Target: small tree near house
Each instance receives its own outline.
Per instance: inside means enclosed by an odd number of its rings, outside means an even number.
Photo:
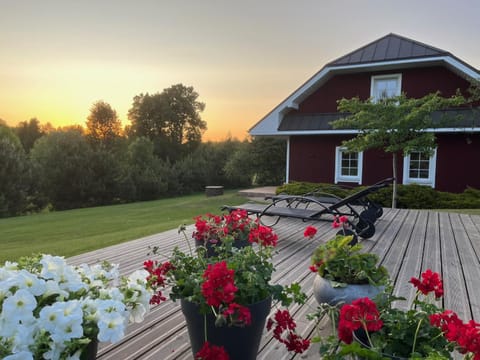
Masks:
[[[431,155],[435,146],[435,132],[425,130],[438,127],[438,122],[436,123],[432,117],[433,112],[460,105],[465,103],[465,98],[458,93],[450,98],[443,98],[438,92],[429,94],[421,98],[407,98],[404,93],[399,96],[383,98],[375,102],[370,99],[364,101],[357,98],[338,100],[338,111],[350,114],[344,118],[331,122],[334,129],[346,128],[359,130],[357,136],[342,143],[348,151],[356,152],[379,148],[392,155],[392,174],[394,178],[393,188],[392,207],[396,207],[397,180],[397,157],[399,153],[405,156],[414,151],[419,151]]]

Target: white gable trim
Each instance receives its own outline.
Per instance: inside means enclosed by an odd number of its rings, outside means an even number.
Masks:
[[[271,135],[292,135],[296,132],[288,132],[278,131],[279,125],[285,113],[290,109],[298,109],[299,105],[303,100],[317,89],[335,73],[341,73],[347,71],[367,70],[376,71],[398,68],[398,66],[407,65],[426,64],[445,63],[467,77],[480,80],[480,74],[451,56],[439,56],[437,57],[423,58],[381,62],[376,62],[353,65],[337,66],[326,66],[309,79],[249,130],[250,135],[254,136]],[[308,134],[304,130],[298,134]],[[324,133],[315,130],[314,134]],[[333,133],[342,133],[336,131]]]

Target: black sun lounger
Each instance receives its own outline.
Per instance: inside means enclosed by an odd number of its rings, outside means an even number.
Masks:
[[[388,178],[375,184],[344,198],[340,198],[330,194],[315,193],[315,196],[311,195],[304,196],[286,195],[281,195],[265,198],[272,201],[270,204],[261,204],[249,203],[237,206],[223,206],[221,210],[226,210],[230,212],[237,209],[241,209],[252,215],[254,214],[266,225],[275,226],[280,219],[288,217],[300,219],[304,221],[333,221],[334,216],[347,216],[348,220],[348,224],[354,234],[364,238],[369,238],[373,236],[375,232],[374,222],[383,214],[382,208],[368,199],[369,195],[389,185],[393,180],[393,178]],[[266,224],[262,219],[263,216],[276,218],[271,224]]]

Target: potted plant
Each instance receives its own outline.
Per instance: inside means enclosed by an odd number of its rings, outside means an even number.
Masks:
[[[215,255],[216,248],[226,236],[233,240],[232,245],[238,248],[251,245],[249,238],[252,228],[257,226],[254,220],[249,217],[247,211],[241,209],[237,209],[227,214],[219,215],[211,214],[201,215],[194,218],[195,222],[195,230],[192,235],[195,240],[196,247],[202,246],[207,249],[206,255],[211,256]]]
[[[443,294],[443,285],[438,273],[427,270],[422,274],[420,279],[413,278],[409,281],[417,288],[416,295],[408,310],[404,310],[392,307],[392,302],[403,299],[384,293],[376,297],[374,302],[368,298],[357,299],[351,304],[344,305],[340,310],[337,334],[338,338],[333,336],[323,344],[322,359],[332,360],[354,355],[363,359],[452,359],[454,350],[464,355],[465,359],[480,359],[480,324],[474,321],[464,322],[451,310],[444,311],[437,305]],[[438,302],[433,301],[434,297]]]
[[[355,299],[361,297],[372,297],[382,290],[384,286],[388,281],[388,271],[382,266],[378,266],[378,256],[375,254],[361,252],[362,248],[362,244],[356,244],[352,245],[352,235],[343,235],[340,233],[334,238],[316,248],[312,256],[310,270],[318,275],[314,280],[314,294],[316,299],[319,304],[326,303],[333,305],[344,303],[349,303]],[[315,234],[314,228],[310,226],[306,230],[304,235],[311,237]],[[335,220],[334,227],[337,227],[339,221],[342,225],[347,221],[345,217],[341,217]]]
[[[22,258],[17,262],[6,262],[0,269],[0,359],[95,359],[97,342],[118,342],[124,335],[128,322],[141,322],[144,316],[149,310],[149,303],[152,293],[146,281],[148,273],[143,270],[136,271],[127,277],[119,277],[118,266],[105,262],[101,264],[73,266],[67,264],[64,258],[50,255],[37,255]]]
[[[199,233],[215,233],[215,252],[209,256],[204,256],[208,249],[202,245],[195,249],[191,246],[184,225],[179,229],[187,243],[186,252],[176,247],[170,255],[165,255],[165,261],[149,260],[145,261],[145,268],[151,275],[148,282],[156,289],[151,303],[159,303],[166,300],[164,292],[168,286],[170,300],[179,300],[185,317],[195,359],[255,359],[267,317],[270,312],[272,301],[287,306],[293,302],[304,303],[305,297],[298,284],[283,286],[271,282],[274,269],[271,260],[278,238],[271,228],[263,226],[257,221],[246,221],[244,217],[224,215],[218,217],[206,216],[210,219],[215,219],[207,231],[201,232],[197,221],[206,217],[197,218],[196,230],[192,235],[197,241]],[[309,341],[301,338],[295,332],[294,322],[287,310],[279,309],[272,319],[268,320],[268,329],[274,329],[274,337],[286,345],[288,349],[301,353],[309,347]],[[238,248],[234,246],[236,233],[239,229],[251,245]],[[291,320],[288,327],[283,326],[287,317]]]

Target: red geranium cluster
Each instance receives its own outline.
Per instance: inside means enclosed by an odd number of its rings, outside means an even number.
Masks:
[[[251,315],[248,308],[234,302],[235,294],[238,289],[234,283],[234,270],[228,269],[226,261],[222,261],[217,263],[208,265],[203,275],[204,281],[202,285],[201,291],[208,305],[220,308],[225,308],[221,313],[225,318],[230,317],[240,324],[249,325],[251,324]]]
[[[472,320],[466,323],[465,323],[459,318],[457,314],[450,310],[447,310],[442,313],[430,315],[430,321],[432,325],[441,329],[446,339],[451,342],[457,344],[458,351],[463,354],[470,353],[474,354],[474,360],[480,360],[480,324]]]
[[[224,219],[220,216],[212,214],[206,214],[205,216],[201,215],[194,218],[196,231],[193,232],[192,236],[197,240],[201,241],[208,242],[212,240],[218,240],[219,236],[223,234],[224,229],[221,225],[223,220]]]
[[[144,270],[148,271],[149,275],[146,280],[151,287],[155,291],[150,300],[150,304],[158,304],[162,301],[165,301],[166,299],[158,288],[165,287],[166,276],[167,272],[174,268],[170,262],[164,262],[159,265],[158,261],[148,260],[144,262]]]
[[[293,351],[296,353],[302,353],[308,349],[310,345],[310,340],[302,338],[295,332],[296,324],[288,310],[278,310],[274,316],[274,321],[269,317],[267,324],[267,330],[271,330],[274,325],[273,335],[275,339],[282,343],[287,347],[288,351]]]
[[[229,357],[227,353],[223,347],[212,345],[207,341],[197,353],[195,356],[195,360],[229,360]]]
[[[433,272],[428,268],[421,276],[422,280],[412,277],[410,281],[419,291],[425,295],[427,295],[431,292],[434,292],[436,298],[440,298],[443,296],[444,292],[443,288],[443,284],[438,273]]]
[[[228,214],[224,215],[225,229],[225,234],[233,234],[236,232],[243,232],[248,231],[254,221],[249,217],[247,211],[241,209],[237,209],[232,211]]]
[[[217,307],[224,303],[228,303],[232,302],[235,296],[235,292],[238,290],[234,283],[234,270],[229,270],[225,261],[222,261],[214,264],[209,264],[203,275],[204,281],[202,285],[202,294],[205,298],[208,305]]]
[[[377,331],[381,329],[384,324],[380,318],[380,314],[374,302],[368,298],[355,299],[351,304],[346,304],[341,308],[340,313],[338,329],[338,335],[341,340],[348,344],[352,343],[353,337],[353,331],[363,328],[366,331]]]
[[[257,227],[251,229],[249,235],[249,242],[253,243],[257,243],[264,246],[271,246],[275,247],[277,244],[278,237],[271,228],[261,225],[257,225]]]
[[[304,237],[313,238],[317,232],[317,229],[315,227],[311,226],[307,226],[304,232]]]
[[[250,218],[245,210],[238,209],[231,212],[230,214],[220,215],[209,214],[198,216],[194,218],[196,231],[193,232],[193,237],[197,240],[215,243],[224,236],[231,235],[235,237],[240,237],[244,234],[248,234],[251,228],[256,222]]]
[[[334,216],[334,220],[332,224],[333,228],[345,227],[348,221],[348,220],[347,216]]]

